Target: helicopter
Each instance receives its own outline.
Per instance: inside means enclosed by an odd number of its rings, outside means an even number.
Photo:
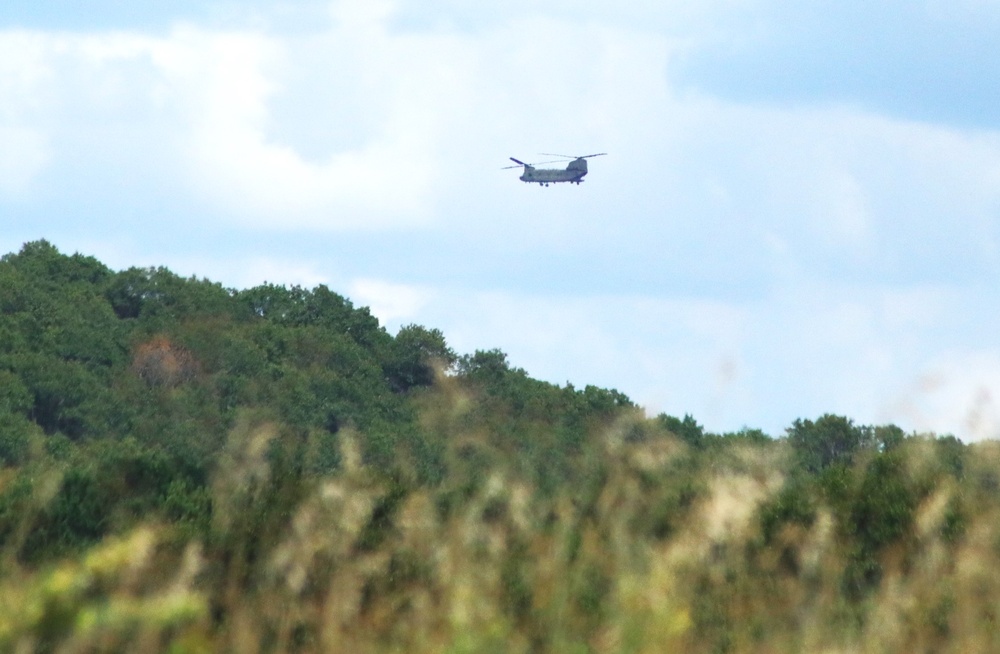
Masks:
[[[599,153],[580,156],[573,156],[549,153],[540,153],[544,156],[555,156],[570,160],[565,169],[539,169],[534,166],[564,162],[560,161],[550,161],[537,164],[528,164],[513,157],[509,158],[519,165],[503,167],[509,169],[523,167],[525,172],[519,177],[521,181],[528,183],[537,183],[542,186],[547,186],[551,183],[567,182],[579,185],[583,181],[583,177],[588,174],[588,167],[586,159],[604,155],[608,153]]]

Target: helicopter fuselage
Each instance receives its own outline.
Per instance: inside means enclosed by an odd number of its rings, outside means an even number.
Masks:
[[[551,183],[569,182],[578,184],[582,182],[582,179],[588,172],[586,159],[581,158],[570,161],[566,169],[539,169],[527,164],[524,165],[524,173],[519,177],[521,181],[528,183],[537,183],[541,185],[547,185]]]

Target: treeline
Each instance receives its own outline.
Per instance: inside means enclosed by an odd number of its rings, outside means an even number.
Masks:
[[[995,625],[1000,586],[990,573],[1000,556],[1000,452],[991,444],[965,445],[953,437],[907,434],[896,426],[865,426],[835,414],[795,422],[777,439],[752,428],[729,434],[708,433],[691,415],[649,417],[618,391],[555,385],[533,379],[497,349],[457,355],[438,330],[410,324],[391,336],[366,309],[327,289],[266,285],[239,291],[158,268],[113,271],[91,257],[65,254],[41,240],[0,259],[0,563],[0,649],[96,651],[585,651],[792,652],[842,648],[878,651],[992,651],[1000,642]]]
[[[549,487],[571,479],[586,447],[587,435],[633,405],[623,393],[590,387],[580,390],[534,381],[496,349],[459,357],[450,349],[440,331],[411,324],[392,337],[369,312],[323,286],[311,290],[269,284],[237,292],[206,280],[184,279],[163,268],[112,271],[92,257],[62,254],[47,241],[32,242],[0,261],[0,464],[12,471],[61,462],[64,471],[54,497],[27,527],[17,503],[38,493],[36,475],[20,474],[7,484],[0,502],[0,546],[22,529],[21,558],[37,560],[85,545],[151,516],[204,529],[213,517],[208,488],[232,429],[244,422],[273,424],[277,434],[266,446],[272,486],[293,503],[298,493],[290,488],[340,469],[340,435],[355,432],[363,461],[404,487],[441,483],[448,471],[448,437],[420,417],[436,378],[448,375],[448,383],[476,398],[462,422],[468,431],[486,434],[488,446],[516,464],[531,479]]]

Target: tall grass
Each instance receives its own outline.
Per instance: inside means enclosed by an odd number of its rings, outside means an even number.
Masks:
[[[796,488],[785,444],[727,446],[705,453],[666,435],[634,439],[636,415],[597,436],[601,444],[582,482],[543,490],[491,449],[483,435],[462,432],[465,398],[451,397],[425,407],[425,423],[450,434],[449,475],[435,487],[402,483],[365,464],[358,453],[359,434],[341,433],[339,472],[289,490],[278,487],[266,452],[281,430],[262,418],[243,420],[234,428],[211,489],[215,520],[200,538],[172,524],[144,523],[63,561],[32,567],[6,551],[0,591],[0,650],[18,652],[397,652],[418,653],[547,652],[1000,652],[1000,499],[1000,446],[993,442],[970,446],[962,475],[940,475],[931,439],[913,437],[897,448],[904,482],[917,499],[912,522],[891,541],[861,553],[841,508],[814,496],[806,509],[795,509]],[[879,572],[862,591],[851,586],[861,564]]]

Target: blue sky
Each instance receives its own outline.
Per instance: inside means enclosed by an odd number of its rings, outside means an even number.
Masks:
[[[860,421],[953,433],[968,441],[1000,435],[1000,301],[996,290],[1000,259],[1000,62],[990,50],[1000,35],[1000,1],[980,0],[869,3],[772,0],[498,3],[404,0],[30,3],[16,0],[0,14],[0,251],[17,251],[24,241],[45,237],[64,251],[90,253],[115,268],[153,264],[242,288],[264,282],[328,286],[375,312],[391,332],[410,322],[440,328],[458,352],[498,347],[531,375],[554,382],[616,387],[655,413],[690,414],[714,431],[756,427],[778,436],[793,420],[835,411]],[[539,160],[538,152],[601,153],[584,185],[543,188],[521,184],[506,157]]]

